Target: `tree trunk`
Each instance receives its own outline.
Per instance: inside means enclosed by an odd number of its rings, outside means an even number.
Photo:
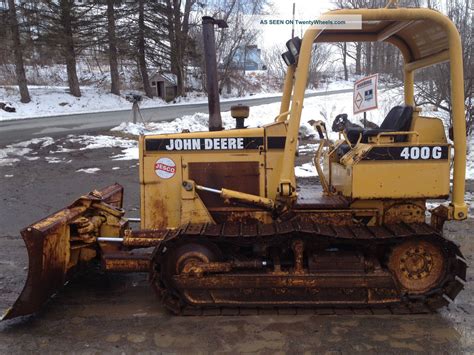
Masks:
[[[189,19],[192,6],[195,1],[193,0],[186,0],[183,13],[181,11],[181,1],[175,0],[167,0],[166,2],[168,15],[167,19],[168,23],[171,55],[171,72],[177,76],[177,96],[186,96],[185,87],[186,76],[185,75],[185,58],[189,28]]]
[[[176,47],[178,43],[177,38],[175,34],[174,17],[173,4],[172,6],[171,0],[167,0],[166,3],[167,9],[166,13],[167,15],[168,31],[168,35],[170,46],[170,59],[171,63],[170,68],[172,73],[176,75],[177,69],[177,49]]]
[[[115,0],[107,0],[107,19],[108,21],[107,30],[109,49],[109,58],[111,81],[111,93],[118,95],[120,95],[120,80],[118,68],[117,52],[116,41],[117,43],[116,36],[115,15],[114,4]]]
[[[184,34],[180,19],[181,15],[181,10],[180,5],[181,1],[177,0],[173,0],[173,20],[174,31],[176,38],[176,59],[175,74],[177,78],[177,92],[178,96],[185,96],[184,83],[184,49],[186,38],[186,34]],[[187,0],[186,3],[190,2]]]
[[[138,19],[138,41],[137,45],[138,53],[138,61],[141,75],[144,89],[145,93],[147,97],[152,98],[153,96],[152,91],[149,80],[146,61],[145,36],[144,6],[144,0],[139,0],[138,3],[139,16]]]
[[[23,57],[23,53],[21,45],[20,36],[18,25],[18,21],[16,15],[15,0],[8,0],[9,12],[9,17],[10,27],[13,44],[13,49],[15,61],[15,65],[16,75],[20,93],[22,103],[27,103],[31,101],[28,89],[26,76],[24,66]]]
[[[355,74],[357,75],[361,75],[361,60],[362,54],[361,56],[362,50],[362,44],[359,42],[357,42],[356,45],[355,68]]]
[[[379,71],[379,64],[378,66],[379,59],[379,55],[380,55],[379,51],[379,47],[378,43],[373,43],[372,60],[372,72],[375,73]]]
[[[63,53],[65,58],[68,78],[68,83],[71,95],[77,97],[81,97],[81,93],[79,85],[79,81],[77,76],[76,65],[76,57],[73,34],[72,24],[72,17],[71,10],[72,12],[73,1],[69,0],[60,0],[60,5],[61,11],[60,15],[62,27],[64,34],[64,44]]]
[[[347,57],[347,43],[345,42],[343,42],[343,60],[344,76],[344,80],[347,81],[348,81],[348,74]]]
[[[366,56],[365,54],[366,60],[366,66],[365,71],[366,75],[370,75],[372,70],[371,54],[372,50],[372,43],[368,42],[367,41],[365,45],[366,47]]]

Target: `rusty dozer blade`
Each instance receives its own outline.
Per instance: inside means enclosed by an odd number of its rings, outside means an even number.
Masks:
[[[80,217],[94,215],[97,206],[115,211],[117,216],[122,216],[123,187],[118,184],[113,184],[100,191],[94,191],[78,199],[71,205],[41,220],[22,230],[21,234],[27,249],[29,261],[28,273],[26,283],[20,295],[12,307],[7,310],[1,320],[5,320],[34,313],[71,278],[80,265],[96,257],[96,245],[90,240],[82,240],[77,237],[77,228],[74,224]]]

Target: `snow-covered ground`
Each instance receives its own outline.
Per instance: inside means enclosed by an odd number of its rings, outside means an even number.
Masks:
[[[64,86],[30,86],[29,88],[32,101],[26,105],[20,102],[18,88],[14,86],[5,86],[0,88],[0,102],[7,103],[17,110],[13,113],[0,110],[0,121],[5,120],[46,117],[60,115],[112,111],[119,110],[130,110],[132,105],[124,96],[129,92],[124,90],[121,96],[113,95],[106,90],[96,87],[85,86],[81,87],[82,96],[78,99],[68,93],[68,88]],[[144,96],[142,101],[139,107],[145,108],[158,107],[166,105],[203,103],[207,103],[207,97],[202,93],[194,93],[189,94],[186,98],[179,98],[172,103],[168,103],[158,98],[150,99]],[[308,90],[308,93],[343,89],[351,88],[351,82],[335,82],[324,86],[318,90]],[[264,92],[257,94],[238,98],[234,97],[228,97],[222,98],[222,102],[244,98],[260,98],[278,96],[282,94],[278,92]]]
[[[330,138],[336,139],[339,134],[329,131],[335,116],[341,113],[348,113],[352,112],[352,92],[346,93],[306,98],[304,102],[304,107],[301,119],[302,132],[305,135],[315,134],[315,131],[308,121],[313,120],[321,120],[325,122],[329,132]],[[177,133],[184,130],[195,131],[204,131],[208,129],[208,114],[198,112],[194,114],[181,117],[169,122],[151,122],[134,124],[130,122],[125,122],[111,130],[115,132],[122,132],[137,136],[141,134],[150,134]],[[379,109],[367,112],[367,119],[377,124],[381,123],[388,112],[392,107],[403,102],[403,97],[400,89],[396,89],[381,90],[379,101]],[[271,123],[279,113],[280,103],[271,103],[250,108],[250,115],[245,124],[250,127],[256,127]],[[221,113],[224,128],[229,129],[235,127],[235,121],[231,116],[230,111]],[[356,123],[362,119],[363,115],[358,115],[350,119]]]
[[[36,118],[59,115],[84,113],[89,112],[98,112],[116,110],[125,110],[130,109],[132,104],[123,97],[111,94],[98,88],[90,87],[81,87],[82,96],[77,98],[69,94],[67,87],[52,87],[42,86],[36,87],[30,86],[31,102],[26,104],[20,103],[18,95],[18,89],[14,87],[0,87],[0,102],[6,102],[16,109],[15,114],[0,110],[0,121],[5,120],[32,118]],[[166,105],[164,101],[158,98],[150,99],[146,98],[143,103],[143,107]]]

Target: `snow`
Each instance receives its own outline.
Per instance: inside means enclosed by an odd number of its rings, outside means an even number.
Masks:
[[[51,145],[54,144],[54,139],[50,137],[43,137],[41,138],[36,138],[26,141],[20,142],[15,144],[15,147],[27,147],[31,145],[39,145],[42,147],[46,147]]]
[[[68,93],[68,88],[62,87],[36,87],[30,86],[31,102],[26,104],[20,103],[18,95],[18,89],[13,87],[0,88],[0,93],[1,101],[9,103],[16,108],[16,113],[10,113],[0,110],[0,121],[5,120],[46,117],[58,115],[73,114],[77,114],[87,112],[97,112],[131,108],[131,103],[124,98],[106,92],[106,91],[96,88],[82,87],[82,97],[76,98]],[[161,104],[164,102],[160,100]]]
[[[68,141],[74,143],[78,143],[84,146],[78,150],[94,149],[111,148],[128,148],[136,146],[137,142],[134,140],[112,136],[102,135],[95,136],[87,135],[78,135],[80,136],[68,135]]]
[[[319,96],[306,98],[304,102],[304,107],[301,119],[301,131],[308,135],[315,135],[317,131],[307,122],[311,120],[321,120],[325,122],[329,135],[331,139],[338,139],[338,134],[330,131],[331,125],[337,114],[344,113],[352,113],[352,92],[348,93],[336,94],[325,96]],[[192,132],[201,131],[206,131],[208,128],[208,114],[198,112],[192,115],[186,115],[169,122],[156,122],[140,123],[134,124],[130,122],[124,122],[111,130],[115,132],[121,132],[136,136],[143,134],[149,134],[178,133],[184,130],[188,130]],[[371,111],[367,113],[367,119],[377,124],[381,123],[390,109],[394,106],[401,103],[403,99],[401,89],[395,88],[396,89],[382,90],[379,96],[379,109]],[[274,122],[275,117],[279,114],[280,102],[251,107],[249,117],[246,121],[246,125],[250,127],[257,127]],[[230,129],[235,127],[235,121],[231,116],[230,111],[226,111],[221,113],[223,125],[225,129]],[[358,115],[350,119],[355,123],[359,123],[358,120],[362,119],[363,115]]]
[[[57,156],[60,154],[65,154],[79,150],[99,149],[108,148],[121,148],[123,153],[110,157],[114,160],[138,160],[138,143],[136,140],[106,135],[93,136],[89,135],[68,135],[64,141],[58,142],[54,150],[49,150],[50,155],[44,158],[49,164],[68,163],[72,162],[68,155],[62,156]],[[52,137],[42,137],[9,145],[0,150],[0,166],[10,166],[20,161],[20,157],[28,161],[32,161],[40,159],[37,155],[39,149],[51,146],[56,143]],[[64,145],[75,143],[79,148],[65,148]]]
[[[296,177],[312,177],[317,175],[317,172],[312,162],[308,163],[306,163],[300,166],[296,166],[295,169],[295,173]]]
[[[122,152],[123,153],[110,157],[114,160],[138,160],[139,158],[139,153],[138,146],[134,146],[136,147],[125,148]]]
[[[469,140],[467,145],[468,147],[467,161],[466,170],[466,179],[473,180],[474,180],[474,135],[471,134],[471,136]]]
[[[113,160],[138,160],[139,156],[138,146],[138,142],[134,140],[112,136],[101,135],[97,136],[81,135],[76,137],[72,136],[69,136],[69,141],[79,143],[84,146],[79,149],[82,150],[91,149],[114,148],[119,148],[123,149],[121,154],[115,155],[110,158]]]
[[[4,148],[0,150],[0,166],[10,166],[14,163],[20,161],[19,157],[23,157],[29,160],[34,160],[39,159],[36,157],[31,157],[26,155],[32,153],[30,154],[34,155],[33,148],[29,147],[33,145],[38,149],[48,146],[54,143],[53,138],[49,137],[44,137],[42,138],[35,138],[30,140],[8,145]]]
[[[49,163],[53,164],[62,163],[71,163],[72,161],[72,160],[64,158],[52,157],[45,157],[45,160]]]
[[[99,168],[82,168],[84,169],[79,169],[75,171],[78,172],[82,172],[90,174],[92,174],[97,173],[95,172],[102,170]]]
[[[0,87],[0,101],[5,102],[16,108],[16,113],[9,113],[0,109],[0,121],[7,120],[48,117],[53,116],[104,112],[122,110],[131,110],[132,104],[124,97],[131,92],[124,90],[121,96],[114,95],[102,88],[90,86],[81,86],[82,97],[78,98],[70,95],[68,87],[64,86],[29,86],[30,95],[32,100],[30,103],[24,104],[20,102],[19,89],[15,86],[4,86]],[[177,98],[173,103],[167,103],[161,99],[156,97],[152,99],[142,95],[141,108],[150,108],[176,104],[181,105],[186,105],[207,102],[207,97],[202,93],[195,92],[187,94],[189,96],[182,98]],[[282,92],[263,92],[256,94],[250,94],[240,97],[222,97],[220,101],[225,102],[248,98],[263,98],[280,96]],[[351,88],[351,82],[337,82],[327,84],[323,88],[316,90],[308,90],[307,93]]]
[[[317,144],[312,144],[300,145],[298,151],[300,152],[298,153],[315,152],[319,145],[319,143]]]
[[[102,135],[95,136],[87,135],[78,135],[80,136],[68,135],[66,142],[75,143],[81,145],[80,150],[111,148],[122,148],[122,153],[111,157],[112,160],[138,160],[139,156],[138,147],[138,143],[136,140],[114,136]],[[51,153],[64,152],[69,152],[74,151],[74,149],[59,147],[58,151]]]

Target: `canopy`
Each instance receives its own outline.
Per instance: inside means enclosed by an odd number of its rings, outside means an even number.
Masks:
[[[385,9],[345,9],[330,11],[324,15],[362,15],[362,26],[361,30],[349,29],[327,29],[320,32],[314,42],[361,42],[370,41],[389,42],[399,47],[403,54],[407,63],[436,57],[438,62],[449,60],[449,33],[452,29],[450,21],[442,14],[432,10],[422,11],[411,9],[396,9],[389,11]]]

